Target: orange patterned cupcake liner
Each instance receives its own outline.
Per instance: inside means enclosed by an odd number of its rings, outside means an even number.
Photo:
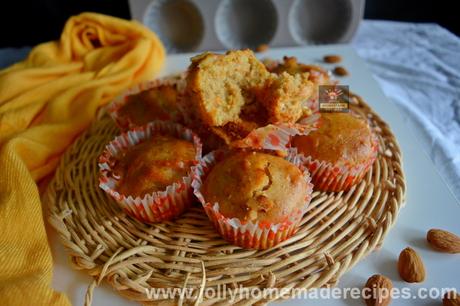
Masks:
[[[243,248],[256,249],[268,249],[289,238],[297,231],[299,222],[306,211],[312,197],[312,191],[313,187],[310,181],[310,176],[308,170],[303,166],[301,157],[293,150],[284,158],[300,168],[301,169],[308,186],[305,204],[303,208],[293,212],[285,218],[282,222],[278,223],[243,221],[237,218],[229,218],[220,213],[219,208],[219,203],[210,203],[205,200],[201,190],[203,181],[211,168],[218,162],[222,160],[230,151],[224,150],[218,150],[207,154],[197,166],[193,167],[193,178],[192,185],[195,195],[203,206],[204,210],[216,229],[223,238],[229,242]]]
[[[127,103],[129,96],[135,95],[141,92],[157,87],[164,85],[176,85],[178,89],[179,95],[185,88],[185,72],[177,75],[153,80],[142,82],[130,88],[117,97],[108,105],[106,109],[108,113],[115,122],[118,127],[123,131],[137,127],[138,125],[130,120],[130,117],[124,116],[119,112],[122,107]]]
[[[306,135],[318,128],[319,116],[317,113],[308,117],[302,119],[298,122],[293,124],[277,124],[279,125],[270,124],[266,126],[258,128],[252,131],[243,139],[233,142],[230,146],[234,148],[241,148],[260,149],[278,151],[287,151],[291,138],[296,135]]]
[[[178,216],[182,213],[193,203],[194,199],[193,191],[191,186],[192,178],[192,171],[180,181],[174,183],[168,186],[165,190],[147,194],[143,197],[134,197],[130,195],[125,195],[118,192],[117,188],[120,182],[112,172],[117,160],[123,152],[145,140],[149,139],[155,134],[167,135],[193,142],[196,152],[197,165],[201,159],[202,151],[202,146],[201,141],[197,135],[190,130],[178,124],[162,121],[152,121],[146,125],[132,129],[127,132],[122,134],[109,143],[99,158],[99,186],[117,202],[126,213],[143,222],[150,223],[168,220]]]
[[[378,154],[378,142],[375,136],[373,134],[373,144],[371,152],[367,158],[363,163],[357,165],[353,165],[346,163],[341,165],[337,165],[323,161],[313,159],[311,156],[305,156],[299,152],[303,164],[310,172],[313,185],[315,190],[333,192],[346,191],[356,184],[361,181],[376,159]],[[297,148],[292,148],[293,152],[297,152]]]

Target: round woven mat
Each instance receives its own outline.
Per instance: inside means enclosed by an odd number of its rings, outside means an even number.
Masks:
[[[176,300],[164,300],[165,304],[177,304],[224,305],[230,303],[226,297],[209,296],[207,289],[230,290],[249,288],[308,288],[334,285],[342,275],[367,254],[380,246],[385,236],[395,221],[404,199],[405,185],[401,162],[401,154],[396,140],[389,128],[359,97],[353,95],[350,106],[353,110],[367,118],[378,136],[380,148],[377,160],[362,182],[345,193],[314,192],[312,201],[296,235],[272,249],[262,251],[241,249],[222,240],[212,226],[202,208],[197,205],[175,221],[147,225],[139,222],[123,213],[116,203],[98,187],[98,175],[97,158],[105,146],[119,131],[108,116],[104,116],[95,122],[66,152],[44,197],[44,201],[49,205],[49,222],[57,230],[62,242],[69,252],[74,267],[96,277],[86,296],[86,303],[91,303],[91,291],[101,280],[105,280],[120,294],[132,300],[158,305],[158,301],[153,301],[146,290],[150,288],[193,288],[195,300],[177,296]],[[241,305],[263,304],[277,297],[237,295],[234,304]]]

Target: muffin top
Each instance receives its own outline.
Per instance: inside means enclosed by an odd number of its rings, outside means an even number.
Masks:
[[[176,122],[182,122],[182,115],[177,102],[178,94],[175,85],[160,85],[160,86],[149,89],[134,95],[128,96],[128,101],[118,111],[120,116],[127,117],[133,123],[137,125],[143,125],[153,120],[170,120]]]
[[[237,218],[243,221],[279,223],[284,221],[289,214],[304,207],[308,193],[308,185],[301,170],[296,166],[283,158],[263,153],[241,151],[228,156],[214,166],[206,177],[202,187],[202,192],[206,202],[213,204],[217,202],[221,213],[228,218]]]
[[[291,144],[306,156],[310,156],[314,159],[329,162],[335,164],[340,164],[345,163],[355,165],[367,161],[372,154],[374,144],[372,133],[369,126],[366,121],[356,116],[349,113],[322,113],[321,116],[318,129],[305,136],[295,136]]]
[[[165,190],[167,186],[179,181],[188,174],[190,167],[196,163],[196,151],[193,144],[188,141],[168,136],[155,135],[150,139],[136,145],[130,149],[121,157],[116,165],[114,170],[119,177],[119,185],[118,190],[121,194],[128,195],[135,197],[142,197],[149,193]]]

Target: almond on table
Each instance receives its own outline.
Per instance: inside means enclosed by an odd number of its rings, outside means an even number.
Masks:
[[[446,306],[460,306],[460,296],[457,292],[451,291],[445,294],[443,298],[443,305]]]
[[[424,281],[426,275],[425,268],[423,262],[421,258],[413,248],[407,247],[400,254],[398,262],[398,270],[399,274],[404,281],[411,283],[419,283]]]
[[[333,73],[338,76],[345,76],[349,75],[349,73],[345,68],[341,66],[338,66],[333,69]]]
[[[370,294],[370,297],[364,299],[367,306],[388,306],[391,302],[391,290],[393,289],[393,285],[390,279],[382,275],[377,274],[370,277],[367,281],[365,285],[365,289],[370,289],[371,291],[367,293],[368,297]]]
[[[341,62],[342,59],[341,56],[337,55],[326,55],[323,57],[323,61],[327,63],[337,63]]]
[[[436,250],[441,252],[455,254],[460,252],[460,237],[450,232],[444,230],[438,229],[430,229],[427,234],[427,240],[431,247]]]

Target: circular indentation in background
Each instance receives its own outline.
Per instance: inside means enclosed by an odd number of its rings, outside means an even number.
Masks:
[[[217,10],[215,18],[215,26],[217,37],[226,48],[230,49],[251,48],[255,48],[260,45],[270,43],[276,31],[278,23],[278,16],[275,6],[271,0],[223,0],[220,4]]]
[[[204,31],[203,19],[200,12],[194,4],[187,0],[156,0],[149,5],[144,16],[144,23],[157,34],[169,52],[184,52],[196,50],[202,39]]]
[[[352,6],[350,1],[338,0],[296,0],[292,5],[289,12],[289,29],[294,39],[298,43],[303,45],[308,44],[319,44],[336,43],[340,41],[344,36],[353,22],[352,17]]]

